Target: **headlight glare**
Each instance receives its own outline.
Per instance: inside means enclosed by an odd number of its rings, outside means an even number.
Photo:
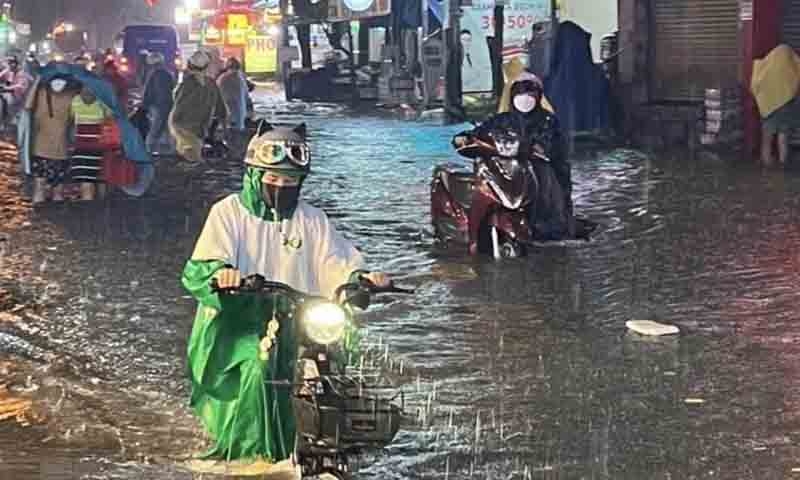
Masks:
[[[306,306],[303,317],[303,325],[306,335],[314,342],[323,345],[329,345],[338,342],[344,337],[347,320],[347,315],[343,308],[335,303],[327,302],[319,302]]]

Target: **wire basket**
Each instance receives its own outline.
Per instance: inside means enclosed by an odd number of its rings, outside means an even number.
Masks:
[[[383,397],[369,394],[365,391],[358,395],[342,394],[331,390],[324,394],[296,397],[293,400],[298,433],[308,440],[331,448],[342,449],[365,447],[379,448],[389,444],[393,440],[399,429],[402,417],[402,407],[392,402],[394,398]]]

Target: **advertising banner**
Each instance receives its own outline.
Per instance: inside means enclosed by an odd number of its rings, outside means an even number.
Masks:
[[[246,45],[247,39],[247,35],[249,31],[249,19],[247,15],[243,14],[227,14],[227,39],[226,44],[233,46],[242,46]]]
[[[461,27],[460,37],[464,52],[462,60],[462,88],[464,93],[487,92],[492,91],[492,72],[487,37],[494,37],[494,0],[473,0],[472,6],[462,8]],[[526,45],[532,34],[532,28],[535,23],[550,20],[550,0],[507,0],[504,10],[503,49],[503,59],[507,61],[517,56],[526,55]]]

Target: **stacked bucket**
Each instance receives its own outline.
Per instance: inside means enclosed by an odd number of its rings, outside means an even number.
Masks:
[[[738,89],[730,88],[710,88],[705,90],[703,113],[699,123],[699,142],[702,147],[711,148],[724,148],[737,149],[741,144],[744,138],[743,113],[740,93]]]

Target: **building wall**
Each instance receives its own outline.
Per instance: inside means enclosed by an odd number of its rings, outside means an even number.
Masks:
[[[651,90],[651,73],[654,45],[650,31],[652,23],[651,0],[619,0],[619,44],[622,51],[619,57],[619,80],[614,90],[623,107],[625,118],[623,135],[631,143],[641,147],[659,150],[676,148],[693,151],[698,145],[700,135],[699,129],[704,111],[703,102],[653,102],[654,94]]]
[[[649,17],[647,0],[619,0],[618,5],[619,52],[618,61],[618,82],[614,87],[615,92],[622,106],[625,117],[624,123],[625,127],[624,136],[630,139],[633,135],[633,114],[638,106],[647,102],[649,97],[648,88]]]

